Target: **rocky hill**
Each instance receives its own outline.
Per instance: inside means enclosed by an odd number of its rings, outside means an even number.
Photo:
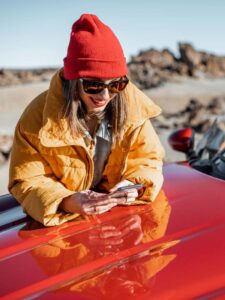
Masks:
[[[41,68],[39,69],[0,69],[0,86],[5,86],[21,84],[28,83],[43,81],[49,81],[52,76],[57,69],[53,68]]]
[[[185,43],[178,43],[179,51],[179,57],[176,57],[170,50],[166,49],[159,51],[151,48],[150,50],[142,51],[136,56],[132,57],[131,61],[128,63],[130,76],[137,85],[142,89],[147,89],[159,86],[161,84],[166,81],[176,80],[177,77],[191,77],[200,78],[209,76],[216,77],[225,77],[225,56],[218,56],[201,51],[197,51],[191,44]]]
[[[167,81],[175,80],[179,77],[189,77],[200,78],[208,76],[217,77],[225,77],[225,56],[219,56],[202,51],[198,51],[190,43],[178,43],[179,51],[179,55],[177,58],[170,50],[166,49],[159,51],[152,48],[145,51],[141,51],[137,56],[133,56],[128,64],[130,78],[142,89],[147,89],[156,87]],[[57,69],[51,68],[43,68],[41,69],[29,69],[25,70],[7,69],[0,69],[0,86],[13,85],[41,81],[48,81]]]

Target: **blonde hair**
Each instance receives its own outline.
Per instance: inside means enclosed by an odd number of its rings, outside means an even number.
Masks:
[[[60,113],[60,117],[66,118],[69,124],[70,129],[74,135],[79,135],[84,132],[85,120],[88,113],[84,104],[82,100],[79,95],[79,88],[78,83],[79,85],[78,79],[74,80],[67,80],[63,79],[63,91],[65,99],[64,104]],[[106,112],[109,114],[110,122],[112,129],[112,136],[114,142],[117,138],[122,138],[123,131],[127,118],[127,103],[125,94],[122,92],[116,95],[109,103],[106,108]]]

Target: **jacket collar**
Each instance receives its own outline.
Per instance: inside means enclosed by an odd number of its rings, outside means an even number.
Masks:
[[[63,69],[59,69],[53,77],[50,83],[50,86],[46,96],[46,100],[43,112],[43,120],[42,127],[39,133],[39,137],[42,144],[47,147],[59,147],[71,145],[80,145],[86,147],[82,136],[74,136],[69,128],[69,124],[65,118],[59,119],[58,115],[62,108],[63,104],[65,100],[63,94],[62,88]],[[137,88],[130,81],[125,91],[126,96],[126,100],[128,103],[128,120],[125,127],[129,128],[129,127],[133,128],[137,127],[142,124],[145,120],[156,116],[160,114],[161,110],[158,106],[153,103],[153,101]]]
[[[148,119],[154,118],[154,117],[158,116],[161,112],[161,108],[158,106],[147,96],[133,84],[130,81],[125,91],[126,99],[128,103],[128,117],[127,126],[130,127],[137,127],[142,124]]]
[[[63,77],[63,69],[60,69],[53,77],[50,83],[49,89],[47,92],[45,104],[43,112],[43,120],[42,127],[39,133],[39,137],[42,144],[47,147],[59,147],[78,144],[85,145],[83,141],[82,137],[74,137],[69,127],[68,121],[64,118],[59,119],[58,116],[59,113],[62,109],[63,104],[65,100],[63,93],[62,79]]]

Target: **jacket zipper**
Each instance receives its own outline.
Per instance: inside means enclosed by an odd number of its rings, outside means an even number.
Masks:
[[[90,189],[92,181],[93,181],[93,161],[90,156],[89,153],[86,153],[87,162],[86,167],[87,165],[87,172],[85,180],[84,189],[87,190],[85,189]]]
[[[121,172],[121,177],[123,173],[124,173],[126,164],[128,158],[128,154],[131,146],[132,139],[137,129],[143,125],[145,123],[140,124],[138,127],[136,127],[131,133],[131,138],[130,138],[128,146],[126,152],[124,160],[122,165]]]
[[[86,167],[86,173],[84,177],[84,182],[82,190],[85,190],[90,188],[91,184],[91,183],[93,180],[93,160],[92,160],[90,155],[88,151],[85,147],[80,145],[80,146],[84,151],[86,155],[85,157],[86,157],[85,165]]]
[[[86,175],[84,185],[84,189],[87,190],[85,189],[90,189],[92,181],[93,181],[94,172],[93,171],[93,161],[88,151],[85,147],[82,148],[85,150],[86,154],[86,162],[87,160],[86,166],[87,170],[86,171]],[[91,150],[93,146],[93,141],[91,141]]]

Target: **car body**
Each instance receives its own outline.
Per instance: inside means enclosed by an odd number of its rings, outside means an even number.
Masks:
[[[125,297],[131,299],[225,299],[225,184],[223,180],[207,175],[193,169],[186,163],[172,163],[164,165],[164,186],[154,203],[140,206],[125,206],[115,207],[111,211],[98,216],[92,216],[53,227],[45,227],[34,221],[24,214],[22,210],[10,196],[1,196],[0,203],[1,211],[0,218],[0,242],[1,246],[0,255],[0,299],[113,299]]]

